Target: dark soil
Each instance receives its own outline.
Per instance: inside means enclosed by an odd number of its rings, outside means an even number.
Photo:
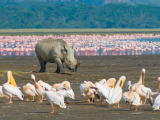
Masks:
[[[70,72],[65,66],[66,74],[59,74],[55,73],[56,68],[56,64],[47,63],[47,71],[44,73],[39,73],[40,66],[36,57],[0,57],[0,83],[1,85],[7,81],[7,70],[15,71],[13,75],[18,86],[21,87],[27,83],[34,83],[31,79],[31,74],[35,74],[37,82],[40,79],[52,85],[55,83],[59,83],[66,80],[70,82],[73,90],[75,94],[75,100],[68,99],[69,103],[66,109],[60,109],[58,114],[51,114],[51,106],[49,102],[45,101],[42,103],[38,103],[38,97],[36,97],[34,102],[30,101],[31,102],[21,101],[20,99],[16,98],[13,99],[13,104],[6,104],[9,100],[5,98],[0,98],[0,120],[6,119],[11,120],[16,120],[25,119],[32,120],[30,119],[39,120],[50,119],[55,120],[70,119],[96,120],[100,119],[117,120],[144,120],[159,119],[160,115],[160,111],[153,111],[151,107],[148,102],[144,105],[139,106],[137,112],[129,111],[129,105],[121,101],[120,104],[121,108],[115,108],[114,109],[112,105],[108,105],[100,106],[100,101],[96,101],[96,99],[94,103],[87,103],[87,101],[81,101],[81,96],[80,89],[79,85],[85,80],[95,82],[103,78],[107,79],[115,77],[117,81],[123,74],[127,78],[123,87],[123,92],[127,91],[126,90],[126,84],[130,79],[134,83],[138,81],[140,76],[140,72],[142,68],[146,68],[145,83],[145,87],[150,87],[153,91],[157,91],[158,87],[157,78],[160,77],[160,55],[156,55],[152,56],[102,56],[80,57],[76,57],[78,61],[82,62],[80,67],[79,67],[77,72]],[[87,100],[86,96],[84,99]],[[135,109],[135,106],[132,107]]]

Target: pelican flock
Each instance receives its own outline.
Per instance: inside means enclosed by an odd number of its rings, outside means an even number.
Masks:
[[[117,82],[115,78],[103,79],[94,83],[90,81],[85,81],[81,84],[80,85],[80,90],[82,97],[82,101],[84,101],[84,97],[88,97],[88,103],[92,103],[92,104],[96,101],[94,100],[100,101],[101,106],[103,102],[107,103],[104,105],[113,105],[114,108],[119,108],[120,106],[119,104],[121,100],[126,103],[130,105],[130,109],[128,110],[132,111],[132,105],[136,106],[135,112],[136,111],[137,111],[138,106],[143,105],[147,102],[146,101],[147,99],[154,111],[155,110],[160,110],[160,76],[158,79],[158,91],[152,92],[152,90],[144,85],[145,77],[145,69],[143,68],[140,73],[140,77],[138,81],[138,82],[132,84],[131,81],[128,81],[126,86],[126,90],[124,93],[122,89],[125,81],[127,81],[125,76],[120,76],[119,80]],[[42,103],[44,97],[51,105],[52,109],[51,113],[58,113],[59,112],[59,108],[66,108],[69,103],[66,99],[75,99],[75,95],[73,90],[69,81],[64,81],[61,83],[56,83],[52,85],[49,84],[44,81],[40,80],[36,83],[36,77],[32,73],[31,78],[34,81],[30,81],[34,84],[29,83],[25,83],[27,84],[23,86],[23,93],[21,92],[21,88],[17,86],[16,82],[13,76],[11,71],[7,72],[8,81],[1,86],[0,87],[0,97],[10,98],[9,104],[13,103],[12,99],[16,97],[22,100],[23,102],[24,98],[24,94],[27,98],[26,102],[27,101],[29,101],[29,97],[34,97],[31,101],[35,101],[34,100],[35,95],[40,97],[40,101],[38,102]],[[57,111],[55,112],[55,107],[57,107]],[[117,106],[114,105],[117,104]]]

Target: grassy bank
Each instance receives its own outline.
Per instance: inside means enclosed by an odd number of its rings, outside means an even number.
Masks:
[[[56,35],[63,35],[80,34],[86,35],[91,34],[91,35],[94,34],[102,34],[100,35],[109,34],[136,34],[140,33],[143,34],[141,33],[147,34],[151,33],[156,34],[160,34],[160,29],[0,29],[0,35],[51,35],[49,34]]]

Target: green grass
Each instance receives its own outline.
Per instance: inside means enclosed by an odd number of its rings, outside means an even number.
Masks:
[[[49,34],[54,35],[67,35],[78,34],[82,35],[87,34],[85,35],[94,34],[102,34],[100,35],[109,34],[134,34],[143,33],[147,34],[151,33],[156,34],[160,33],[160,29],[0,29],[0,35],[51,35]]]
[[[12,74],[15,75],[20,76],[20,75],[25,73],[26,72],[18,71],[12,71]],[[7,75],[8,70],[0,70],[0,76]]]

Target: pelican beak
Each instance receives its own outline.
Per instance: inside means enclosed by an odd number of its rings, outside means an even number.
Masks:
[[[93,87],[90,83],[86,84],[90,87]]]
[[[113,89],[115,85],[115,81],[112,81],[112,85],[113,83],[112,87]]]
[[[64,86],[67,90],[67,83],[64,83]]]
[[[120,88],[121,87],[122,88],[124,83],[124,79],[122,77],[121,82]]]
[[[16,83],[12,75],[12,74],[9,75],[10,79],[10,83],[14,86],[17,87]]]
[[[141,73],[142,85],[144,85],[144,77],[145,73],[142,71]]]
[[[129,94],[129,97],[130,99],[133,95],[133,91]]]

